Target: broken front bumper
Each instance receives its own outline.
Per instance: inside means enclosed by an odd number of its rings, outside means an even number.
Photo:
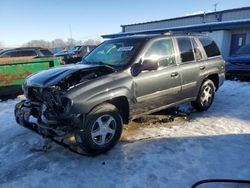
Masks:
[[[31,113],[33,109],[37,108],[41,108],[41,106],[37,105],[33,105],[28,102],[24,100],[24,101],[19,102],[15,107],[15,114],[16,122],[21,125],[28,128],[33,128],[37,123],[38,125],[38,118],[36,117]]]
[[[80,115],[74,115],[68,116],[71,118],[59,119],[47,119],[44,115],[44,111],[46,110],[46,106],[42,104],[26,100],[19,102],[15,107],[15,114],[16,122],[22,126],[32,130],[44,136],[49,137],[64,137],[72,133],[79,125],[82,121],[82,119]]]
[[[83,117],[80,115],[73,115],[70,119],[58,120],[49,120],[44,117],[43,113],[45,106],[38,103],[31,102],[24,100],[15,105],[15,114],[16,122],[22,126],[31,130],[45,137],[49,138],[53,141],[62,146],[78,154],[83,155],[89,155],[85,150],[82,144],[82,140],[80,134],[79,136],[79,131],[83,122]]]

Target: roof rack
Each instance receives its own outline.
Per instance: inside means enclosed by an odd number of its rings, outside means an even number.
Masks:
[[[196,36],[205,35],[203,33],[197,32],[192,32],[178,31],[172,32],[174,31],[167,31],[169,32],[165,32],[161,34],[169,36],[174,35],[198,35]]]

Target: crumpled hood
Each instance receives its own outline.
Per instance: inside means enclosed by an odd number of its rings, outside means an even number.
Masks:
[[[58,84],[60,81],[71,76],[75,73],[80,71],[83,75],[86,71],[86,74],[94,73],[100,71],[112,72],[114,72],[114,71],[111,67],[102,65],[86,65],[80,64],[74,65],[76,64],[72,65],[67,65],[59,67],[48,69],[50,70],[45,70],[30,76],[26,79],[26,83],[24,83],[28,86],[33,86],[45,88],[51,86]]]

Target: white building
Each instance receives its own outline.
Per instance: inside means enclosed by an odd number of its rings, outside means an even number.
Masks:
[[[183,32],[187,33],[194,32],[204,33],[213,38],[217,43],[220,49],[222,54],[225,58],[233,54],[242,46],[246,44],[250,43],[250,7],[242,7],[244,8],[239,8],[207,13],[187,16],[167,19],[126,25],[121,25],[122,32],[116,34],[104,35],[103,34],[103,38],[114,38],[122,36],[137,34],[141,34],[164,33],[169,31],[176,32]]]

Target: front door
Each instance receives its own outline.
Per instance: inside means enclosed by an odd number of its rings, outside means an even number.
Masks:
[[[244,46],[246,42],[246,34],[232,34],[231,43],[230,51],[230,55],[234,55],[240,47]]]
[[[176,62],[175,52],[172,40],[171,38],[166,38],[164,39],[159,39],[150,43],[145,51],[144,55],[142,57],[142,61],[147,60],[153,60],[158,62],[159,66],[158,70],[152,71],[143,71],[137,76],[133,78],[134,84],[135,89],[136,103],[133,109],[132,115],[135,114],[140,114],[149,112],[161,107],[165,106],[178,100],[181,87],[181,80]]]

